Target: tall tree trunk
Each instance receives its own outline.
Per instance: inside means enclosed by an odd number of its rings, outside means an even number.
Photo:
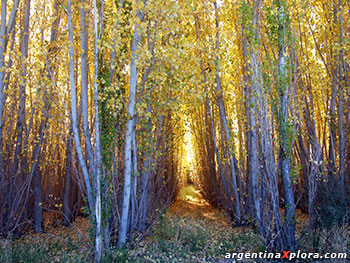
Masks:
[[[149,185],[151,174],[152,155],[152,151],[150,148],[148,151],[147,149],[144,157],[140,183],[141,185],[141,190],[140,197],[139,206],[137,214],[138,222],[138,231],[144,231],[147,229],[148,209],[149,189]],[[145,128],[147,132],[151,132],[153,127],[151,118],[148,118],[148,120]],[[147,112],[151,113],[151,107],[148,103],[147,108]]]
[[[147,227],[148,213],[149,186],[151,174],[152,154],[151,149],[145,155],[143,162],[143,169],[141,175],[140,181],[141,187],[141,191],[139,201],[139,205],[136,217],[137,222],[137,227],[140,232],[145,231]],[[155,55],[154,50],[156,39],[157,33],[157,29],[158,19],[155,23],[153,40],[151,42],[151,34],[149,30],[147,32],[147,41],[149,44],[149,51],[152,55],[149,61],[149,66],[145,70],[143,75],[141,84],[142,88],[139,97],[138,102],[140,102],[145,89],[145,84],[150,72],[150,70],[155,60]],[[149,117],[145,129],[151,133],[153,124],[152,123],[152,119],[153,118]],[[152,111],[151,105],[148,102],[147,107],[147,113],[151,113]],[[137,169],[133,169],[136,171],[137,173]],[[135,145],[134,149],[137,147]]]
[[[28,56],[29,29],[30,9],[30,0],[26,0],[26,5],[23,30],[22,34],[21,45],[21,58],[22,62],[21,71],[20,92],[19,97],[19,106],[17,122],[16,127],[17,134],[17,138],[14,156],[13,166],[13,170],[12,172],[15,177],[18,173],[19,159],[22,149],[23,133],[25,124],[25,113],[26,95],[25,88],[27,69],[27,65],[26,61]]]
[[[98,83],[97,85],[99,66],[98,61],[99,51],[98,47],[99,35],[100,33],[102,36],[101,28],[99,32],[98,24],[97,7],[96,0],[93,1],[94,9],[94,29],[95,33],[94,54],[94,99],[95,121],[95,147],[96,157],[95,170],[94,172],[96,177],[95,180],[95,186],[96,196],[95,205],[96,227],[96,236],[95,240],[96,254],[96,261],[101,263],[103,245],[102,238],[102,215],[101,192],[101,181],[102,159],[100,137],[99,113],[98,100]],[[100,22],[102,24],[102,18]],[[103,0],[102,3],[103,6]]]
[[[258,45],[260,42],[260,28],[259,22],[260,20],[261,0],[255,0],[252,5],[253,13],[253,22],[252,29],[254,33],[254,38],[249,42],[249,48],[245,46],[248,44],[246,39],[244,42],[243,50],[245,59],[244,64],[246,92],[246,97],[247,117],[249,125],[247,133],[249,132],[249,145],[248,152],[249,158],[248,169],[250,174],[252,202],[254,209],[254,217],[259,226],[261,232],[263,227],[261,217],[261,212],[259,190],[258,173],[259,169],[258,166],[257,131],[257,93],[260,89],[259,85],[261,84],[259,65],[260,53],[258,49]],[[243,24],[243,38],[246,38],[246,29]]]
[[[337,55],[335,55],[335,64],[331,65],[331,67],[334,67],[332,71],[332,85],[330,102],[329,125],[329,140],[328,155],[329,159],[328,170],[330,181],[333,189],[337,185],[336,181],[337,171],[337,158],[336,154],[337,142],[336,137],[337,123],[336,125],[337,113],[336,107],[337,102],[338,88],[339,79],[338,78],[339,68],[339,64],[337,59]],[[337,16],[338,8],[337,1],[333,0],[333,24],[334,32],[337,32],[336,28],[338,23],[338,14]],[[338,54],[338,51],[332,50],[336,54]]]
[[[33,166],[33,182],[34,202],[34,207],[33,211],[34,215],[33,214],[34,222],[34,231],[37,233],[43,232],[42,226],[43,208],[42,209],[43,204],[42,187],[40,169],[38,165]],[[39,147],[42,145],[38,146]]]
[[[204,133],[203,137],[206,143],[206,152],[205,152],[207,156],[209,168],[209,173],[211,181],[212,189],[212,191],[213,189],[215,194],[214,193],[213,197],[215,196],[214,205],[218,202],[216,195],[217,196],[218,191],[217,176],[215,166],[215,155],[213,141],[211,130],[211,123],[208,119],[208,112],[212,110],[208,109],[208,105],[206,102],[205,108],[206,110],[204,114],[205,116],[205,126]]]
[[[91,143],[91,139],[89,125],[88,94],[88,60],[87,62],[88,56],[88,35],[86,25],[86,13],[84,4],[87,2],[83,0],[81,2],[82,6],[80,10],[80,16],[81,38],[81,91],[82,111],[83,125],[83,129],[85,140],[86,154],[87,152],[89,166],[91,175],[94,181],[95,173],[95,164],[93,154],[94,156],[93,149]]]
[[[290,161],[292,148],[290,135],[288,133],[288,116],[289,98],[288,100],[289,92],[289,86],[288,75],[286,67],[286,32],[287,24],[286,26],[287,17],[286,10],[287,6],[284,0],[279,0],[278,5],[278,22],[279,26],[278,31],[278,41],[279,55],[278,59],[279,87],[278,86],[279,94],[279,110],[280,140],[281,138],[280,147],[281,169],[281,173],[284,193],[285,211],[286,220],[285,225],[285,248],[292,250],[295,248],[295,208],[293,188],[290,176]]]
[[[138,168],[137,159],[137,152],[136,131],[136,126],[132,135],[132,180],[131,195],[131,199],[130,222],[129,231],[133,231],[136,227],[138,218],[137,218],[136,214],[137,206],[137,187],[138,183],[137,172],[138,171],[137,166]],[[137,122],[137,118],[135,118],[135,125]]]
[[[245,101],[244,106],[246,120],[245,125],[245,140],[247,156],[246,157],[246,192],[247,196],[246,203],[246,212],[250,217],[255,218],[254,206],[253,201],[254,200],[252,188],[252,169],[254,165],[252,162],[253,155],[252,146],[252,133],[254,129],[251,124],[251,119],[252,109],[253,105],[251,101],[252,88],[250,84],[251,82],[251,78],[249,63],[248,42],[247,38],[245,21],[242,21],[242,45],[243,63],[243,67],[244,93],[244,97]]]
[[[338,10],[337,15],[338,13],[340,31],[339,44],[340,48],[339,53],[337,78],[338,88],[338,119],[339,141],[339,172],[338,170],[339,178],[340,193],[341,195],[342,201],[345,205],[345,191],[344,187],[345,183],[345,160],[346,138],[346,134],[344,130],[344,87],[345,79],[344,45],[344,34],[342,8],[342,0],[338,0]]]
[[[93,196],[89,174],[83,154],[80,142],[80,138],[79,133],[77,117],[77,99],[75,82],[74,59],[74,42],[73,27],[71,7],[71,0],[68,0],[67,7],[68,24],[69,46],[69,75],[71,95],[71,116],[73,135],[75,143],[76,150],[80,166],[81,166],[85,184],[88,199],[88,203],[90,210],[94,213],[95,206]]]
[[[127,228],[129,212],[131,188],[132,164],[132,137],[135,127],[135,111],[137,84],[138,76],[136,63],[138,59],[138,47],[141,40],[141,36],[139,32],[141,23],[145,14],[140,10],[137,11],[137,16],[139,19],[135,26],[131,46],[132,55],[131,59],[130,72],[129,97],[128,112],[127,110],[128,116],[125,138],[125,154],[124,176],[123,199],[121,221],[120,220],[119,233],[117,247],[119,248],[123,246],[126,242],[127,236]]]
[[[35,146],[32,159],[34,160],[31,170],[30,177],[33,177],[33,181],[34,203],[34,232],[42,232],[42,222],[43,208],[42,210],[43,201],[42,192],[41,173],[39,165],[40,154],[44,140],[44,131],[46,130],[48,121],[48,116],[50,108],[47,102],[47,100],[45,97],[45,108],[46,110],[45,115],[41,121],[39,129],[39,138],[38,142]]]

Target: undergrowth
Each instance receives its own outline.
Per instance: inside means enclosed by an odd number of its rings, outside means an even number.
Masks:
[[[27,263],[40,262],[44,263],[49,262],[85,262],[89,261],[89,253],[84,253],[84,249],[78,246],[71,244],[66,244],[62,241],[58,242],[50,242],[50,240],[43,240],[39,243],[35,242],[30,243],[26,242],[22,243],[17,241],[12,241],[6,240],[1,242],[0,253],[0,262],[4,263],[21,262]]]
[[[166,263],[171,262],[189,262],[187,263],[217,262],[225,257],[225,253],[257,250],[261,245],[261,241],[259,236],[249,229],[234,229],[222,226],[219,221],[218,223],[205,219],[200,220],[185,216],[168,215],[162,217],[155,228],[154,233],[145,240],[140,242],[133,248],[125,248],[122,250],[111,250],[108,256],[110,262],[135,262],[139,263],[148,262]]]
[[[216,263],[233,262],[224,259],[227,253],[264,252],[264,245],[257,230],[245,227],[235,228],[224,222],[225,218],[216,210],[207,206],[200,208],[201,203],[197,202],[197,209],[188,210],[195,207],[184,200],[178,203],[180,212],[168,212],[160,216],[159,220],[154,226],[151,233],[143,240],[127,244],[123,249],[110,249],[103,255],[103,262],[134,263],[169,263],[173,262],[198,263],[212,262]],[[62,228],[60,233],[53,234],[31,234],[18,241],[0,240],[0,262],[93,262],[93,245],[82,234]],[[343,252],[350,256],[350,231],[348,225],[329,228],[323,228],[307,235],[299,249],[303,252],[319,252],[321,255],[328,252]],[[347,263],[350,259],[333,259],[331,260],[323,260],[322,263]],[[78,225],[83,226],[79,232],[84,234],[89,227],[87,222],[81,221]],[[243,259],[235,262],[257,262],[261,263],[274,262],[287,262],[285,261],[259,261]],[[319,262],[310,260],[301,260],[294,263],[303,262]]]

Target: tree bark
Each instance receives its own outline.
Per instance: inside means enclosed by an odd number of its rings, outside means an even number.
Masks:
[[[69,75],[71,95],[71,116],[73,135],[75,143],[76,150],[80,166],[81,166],[85,184],[88,200],[88,205],[91,211],[94,213],[95,206],[92,191],[90,179],[89,174],[83,154],[80,142],[79,131],[78,127],[77,114],[77,99],[75,83],[74,60],[74,40],[73,27],[71,7],[71,0],[68,0],[67,7],[68,24],[69,44]]]
[[[63,214],[64,218],[63,225],[67,226],[71,223],[72,219],[71,203],[70,199],[71,195],[70,196],[71,186],[72,169],[73,161],[73,156],[72,135],[72,131],[71,128],[67,137],[66,160],[65,177],[64,197],[63,198]]]
[[[341,193],[342,202],[345,204],[346,199],[344,186],[345,184],[345,153],[347,137],[346,133],[344,130],[344,83],[346,83],[345,75],[344,48],[344,33],[342,9],[342,0],[338,0],[338,14],[340,31],[339,44],[340,48],[339,52],[338,67],[338,75],[337,79],[338,87],[338,119],[339,141],[339,172],[338,170],[339,177],[340,195]]]
[[[99,33],[102,34],[102,32],[99,32],[98,24],[97,7],[96,0],[93,1],[94,9],[94,23],[95,37],[94,50],[94,99],[95,121],[95,147],[96,157],[95,170],[94,172],[96,177],[95,186],[96,195],[95,200],[96,232],[95,244],[96,254],[96,260],[98,263],[101,262],[103,249],[102,232],[102,221],[101,186],[101,180],[102,158],[101,152],[100,133],[99,115],[98,98],[98,83],[97,85],[99,66],[98,61],[99,51],[98,47]],[[100,22],[102,24],[102,18]]]
[[[260,43],[260,28],[259,22],[260,20],[261,0],[255,0],[252,7],[253,13],[253,22],[252,29],[254,33],[254,38],[249,42],[249,47],[244,46],[248,45],[247,40],[244,40],[244,44],[243,49],[245,78],[246,92],[246,99],[247,97],[246,106],[246,113],[249,125],[247,133],[250,136],[246,139],[249,140],[248,147],[249,145],[248,152],[249,160],[247,169],[249,170],[249,176],[251,183],[251,195],[254,211],[254,217],[259,226],[261,232],[263,228],[261,217],[261,210],[259,190],[258,174],[259,168],[258,169],[257,128],[257,93],[260,89],[259,85],[261,82],[259,65],[260,53],[257,45]],[[243,38],[246,38],[246,29],[243,24]]]
[[[25,123],[25,113],[26,95],[25,88],[27,69],[27,65],[26,61],[28,56],[29,29],[30,9],[30,0],[26,0],[26,5],[23,30],[22,34],[21,45],[21,58],[22,62],[21,71],[20,90],[19,99],[19,106],[17,122],[16,126],[17,136],[16,146],[15,148],[13,165],[12,169],[13,169],[12,173],[15,177],[18,172],[19,160],[20,154],[21,156],[23,138],[23,134]]]
[[[138,76],[136,63],[138,59],[138,47],[141,40],[141,36],[139,32],[140,26],[141,21],[143,20],[144,14],[141,10],[137,10],[137,17],[139,18],[139,22],[136,23],[133,35],[131,46],[132,55],[131,59],[130,72],[129,97],[129,102],[127,114],[128,114],[128,118],[126,127],[125,142],[125,148],[124,157],[125,155],[124,176],[123,199],[121,221],[120,220],[119,233],[117,247],[120,248],[126,243],[127,235],[127,228],[129,212],[130,202],[131,187],[132,165],[132,137],[135,127],[135,108],[136,100],[137,84]]]
[[[80,10],[80,15],[81,37],[81,94],[82,108],[83,128],[83,132],[84,132],[86,152],[88,157],[88,162],[93,181],[95,176],[95,165],[93,149],[91,143],[91,139],[89,125],[89,114],[88,105],[89,107],[88,98],[88,60],[87,62],[88,56],[88,35],[86,25],[86,13],[85,8],[86,7],[82,6]],[[83,0],[80,2],[83,6],[87,1]]]
[[[283,0],[278,1],[278,22],[279,26],[278,31],[278,40],[279,56],[278,60],[279,86],[278,88],[279,92],[279,120],[280,136],[281,140],[280,145],[281,171],[284,192],[285,212],[286,219],[285,226],[285,248],[287,249],[294,250],[295,246],[295,208],[293,188],[290,176],[290,170],[291,146],[292,148],[291,142],[292,138],[288,134],[288,126],[289,88],[288,74],[286,68],[286,4]]]

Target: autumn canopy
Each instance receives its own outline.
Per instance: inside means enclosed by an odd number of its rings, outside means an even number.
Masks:
[[[310,230],[324,219],[340,222],[349,210],[350,152],[350,93],[349,65],[350,61],[350,22],[349,1],[305,0],[112,0],[1,0],[0,49],[0,233],[4,238],[20,236],[30,228],[42,233],[45,216],[51,212],[67,227],[79,216],[90,216],[93,224],[96,260],[101,261],[101,254],[113,244],[119,248],[141,236],[175,198],[183,185],[194,184],[211,205],[224,211],[233,226],[255,226],[268,250],[294,250],[298,246],[295,232],[296,208],[308,215],[308,226]]]

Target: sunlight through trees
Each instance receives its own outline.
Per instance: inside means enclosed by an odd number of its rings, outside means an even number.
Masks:
[[[211,205],[224,211],[232,226],[251,226],[257,228],[266,248],[271,250],[296,249],[299,243],[296,233],[296,208],[308,215],[308,229],[344,223],[349,217],[350,148],[349,143],[350,96],[349,92],[350,30],[349,1],[303,0],[219,0],[167,0],[1,0],[0,44],[0,234],[5,238],[17,238],[33,227],[35,232],[44,232],[43,221],[53,215],[67,227],[79,216],[88,216],[91,220],[96,262],[101,262],[104,253],[115,245],[121,249],[129,242],[140,239],[178,195],[180,186],[194,185]]]

